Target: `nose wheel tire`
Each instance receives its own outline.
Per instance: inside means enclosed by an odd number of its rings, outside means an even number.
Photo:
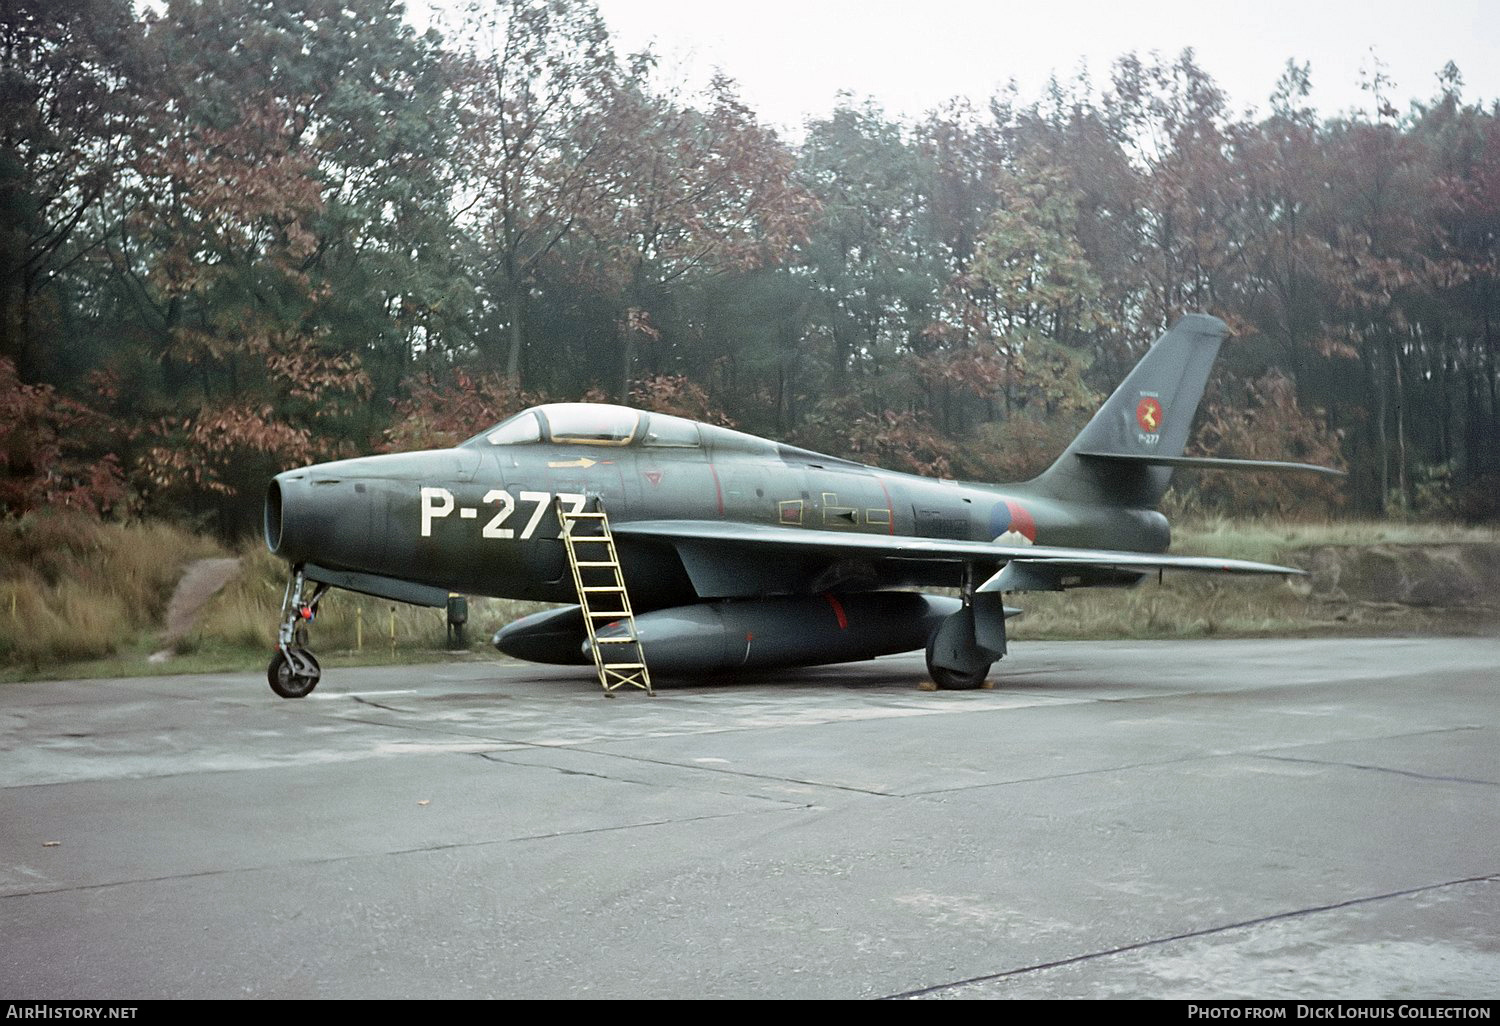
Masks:
[[[278,650],[268,665],[267,676],[270,687],[278,695],[284,698],[302,698],[309,694],[317,685],[321,677],[321,671],[318,661],[309,651],[294,650],[296,663],[285,652]]]

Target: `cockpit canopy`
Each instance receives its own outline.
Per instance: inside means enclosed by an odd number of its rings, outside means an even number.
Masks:
[[[584,403],[557,403],[543,405],[521,412],[468,440],[464,445],[473,447],[528,444],[540,442],[605,446],[625,446],[637,442],[646,446],[687,448],[701,445],[699,426],[695,422],[666,414],[648,413],[617,405]]]

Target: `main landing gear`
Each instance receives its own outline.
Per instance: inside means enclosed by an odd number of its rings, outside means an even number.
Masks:
[[[981,596],[976,594],[974,566],[966,563],[961,584],[962,608],[944,620],[928,641],[925,654],[928,673],[939,690],[969,690],[979,688],[985,684],[994,662],[1005,654],[1005,633],[1004,610],[998,595]],[[982,602],[984,609],[975,609]]]
[[[308,583],[299,565],[294,570],[284,597],[277,649],[267,668],[268,683],[275,693],[284,698],[303,698],[315,688],[321,677],[319,662],[305,647],[308,639],[308,625],[316,616],[318,604],[328,589],[328,584],[317,583],[309,596],[303,596]]]
[[[938,637],[936,632],[926,645],[926,661],[928,672],[933,682],[939,690],[971,690],[980,688],[985,684],[993,665],[990,661],[966,670],[952,669],[935,663],[934,658]]]

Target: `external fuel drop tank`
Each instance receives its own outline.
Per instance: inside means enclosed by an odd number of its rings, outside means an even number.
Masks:
[[[652,673],[673,674],[840,663],[923,648],[942,621],[962,608],[959,599],[900,591],[777,597],[697,603],[637,615],[634,623]],[[548,663],[581,664],[592,662],[581,613],[576,607],[540,613],[517,621],[498,632],[493,641],[498,650],[517,658]],[[599,627],[599,637],[623,636],[624,624]]]

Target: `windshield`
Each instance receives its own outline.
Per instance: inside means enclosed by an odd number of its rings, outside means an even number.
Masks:
[[[540,441],[541,437],[539,422],[534,410],[527,410],[513,416],[462,443],[465,446],[475,446],[483,444],[498,445],[527,444]]]

